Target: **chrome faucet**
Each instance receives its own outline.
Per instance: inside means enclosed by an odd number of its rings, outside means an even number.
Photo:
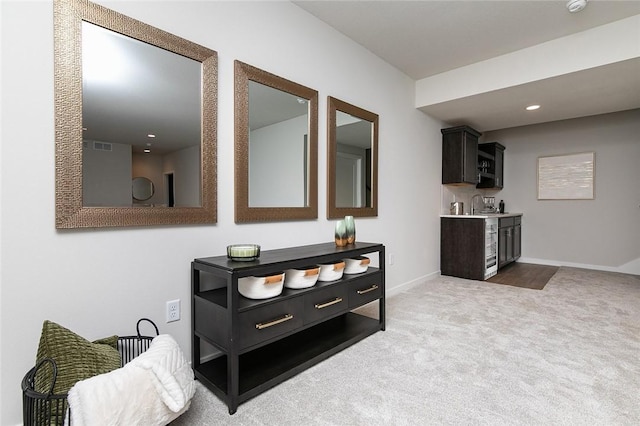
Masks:
[[[471,215],[475,215],[476,213],[476,201],[475,203],[476,197],[479,197],[483,205],[483,206],[480,210],[482,211],[484,208],[484,203],[482,200],[482,194],[476,194],[472,196],[471,201]]]

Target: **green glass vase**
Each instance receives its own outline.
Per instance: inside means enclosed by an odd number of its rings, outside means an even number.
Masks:
[[[347,244],[354,244],[356,239],[356,236],[355,221],[353,216],[345,216],[344,220],[346,228],[346,232]]]
[[[338,220],[340,221],[336,222],[335,229],[335,240],[336,246],[341,247],[346,246],[347,244],[347,240],[346,225],[344,220]]]

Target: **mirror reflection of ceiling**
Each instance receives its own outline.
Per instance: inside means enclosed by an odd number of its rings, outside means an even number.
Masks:
[[[372,123],[349,115],[340,111],[336,111],[338,123],[344,122],[343,120],[349,120],[349,122],[345,122],[345,124],[337,124],[336,133],[337,143],[354,146],[366,149],[371,148],[372,127]]]
[[[256,130],[274,124],[279,123],[304,115],[308,113],[308,101],[286,92],[253,81],[249,81],[249,126],[250,130]]]
[[[201,63],[89,23],[83,22],[82,30],[83,74],[83,129],[83,139],[132,145],[133,152],[142,152],[149,142],[153,153],[161,154],[201,144]],[[149,138],[147,134],[154,134],[156,138]]]

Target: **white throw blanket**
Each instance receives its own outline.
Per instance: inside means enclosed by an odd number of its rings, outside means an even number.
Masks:
[[[195,385],[193,372],[175,340],[169,335],[161,335],[154,338],[148,350],[121,368],[110,372],[77,382],[70,390],[67,397],[71,415],[66,417],[65,424],[69,425],[69,416],[73,426],[143,425],[166,425],[188,409],[195,390]]]

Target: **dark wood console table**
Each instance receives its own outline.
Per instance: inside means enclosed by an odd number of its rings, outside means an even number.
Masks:
[[[230,414],[236,413],[238,405],[378,331],[385,329],[385,249],[382,244],[360,242],[344,247],[338,247],[333,242],[261,252],[260,259],[248,262],[234,262],[223,256],[194,259],[192,264],[192,364],[196,378],[226,403]],[[379,268],[369,267],[365,273],[346,275],[335,281],[318,283],[310,288],[293,290],[285,288],[280,296],[263,300],[246,299],[238,293],[238,278],[271,274],[290,269],[302,268],[324,263],[331,263],[347,258],[377,253]],[[378,300],[378,319],[354,312],[355,308]],[[211,355],[211,348],[205,348],[202,341],[214,348]],[[266,323],[274,325],[267,327],[257,327]],[[319,312],[318,306],[328,308]]]

